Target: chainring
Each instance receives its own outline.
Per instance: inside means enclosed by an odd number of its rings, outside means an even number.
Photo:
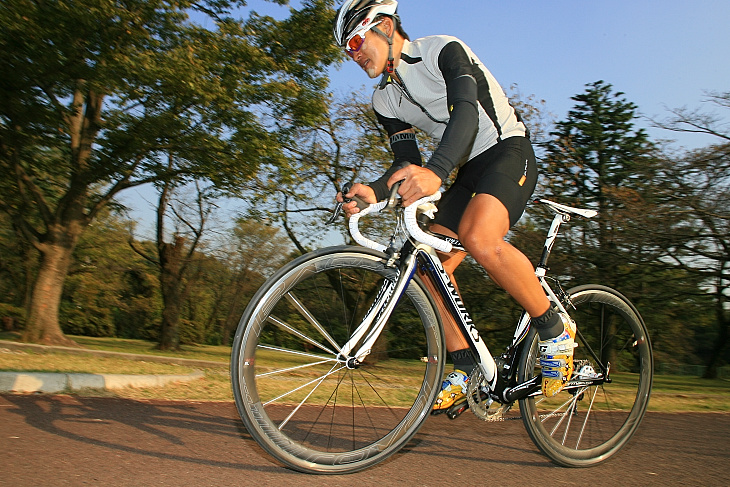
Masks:
[[[469,377],[466,396],[471,411],[479,418],[485,421],[499,421],[503,420],[504,416],[511,408],[511,404],[502,404],[497,401],[492,400],[486,392],[490,389],[479,367],[476,367]]]

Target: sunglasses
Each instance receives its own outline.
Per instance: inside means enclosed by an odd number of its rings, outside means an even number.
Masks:
[[[364,42],[366,33],[381,22],[376,22],[367,27],[368,28],[354,34],[351,38],[347,40],[345,47],[345,51],[351,58],[361,49]]]

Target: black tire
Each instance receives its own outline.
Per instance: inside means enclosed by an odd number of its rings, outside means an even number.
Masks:
[[[379,252],[348,246],[316,251],[296,259],[272,276],[255,295],[240,321],[233,345],[231,368],[232,386],[238,411],[251,436],[271,455],[292,469],[312,473],[351,473],[380,462],[399,450],[418,430],[428,415],[439,391],[444,365],[443,336],[435,308],[417,277],[412,280],[366,360],[354,370],[337,361],[337,348],[320,333],[301,310],[305,308],[340,347],[347,341],[380,290],[385,278],[392,278],[396,272],[384,265],[385,257]],[[302,304],[298,307],[293,304],[292,295]]]
[[[575,309],[566,303],[566,308],[577,325],[576,348],[574,354],[575,375],[580,369],[589,374],[591,368],[600,373],[601,364],[610,364],[610,381],[597,385],[568,387],[553,398],[547,398],[541,395],[526,398],[519,402],[523,421],[531,438],[543,453],[559,465],[569,467],[587,467],[604,461],[617,452],[632,436],[641,422],[648,404],[653,378],[653,357],[648,333],[639,312],[625,297],[611,288],[595,285],[586,285],[571,289],[567,293]],[[540,372],[537,347],[537,337],[533,328],[526,338],[519,364],[518,378],[522,383]]]

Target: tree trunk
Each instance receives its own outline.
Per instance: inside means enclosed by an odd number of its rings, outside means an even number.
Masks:
[[[161,291],[164,305],[162,316],[161,333],[159,345],[160,350],[180,350],[180,317],[182,306],[183,282],[182,284],[181,270],[183,258],[182,254],[184,247],[185,238],[177,236],[173,244],[163,243],[159,244],[160,274]]]
[[[63,287],[72,262],[72,255],[79,238],[90,222],[96,210],[86,213],[90,186],[88,173],[92,150],[100,126],[101,112],[104,95],[88,88],[84,80],[77,80],[77,86],[73,93],[72,109],[66,113],[65,129],[70,137],[70,173],[66,191],[59,200],[55,209],[49,206],[41,187],[37,186],[32,177],[25,173],[19,161],[15,161],[15,171],[20,182],[20,193],[27,204],[35,207],[46,229],[46,233],[42,235],[35,231],[30,221],[35,219],[22,212],[12,216],[28,240],[41,253],[40,266],[33,288],[26,327],[22,340],[31,342],[79,346],[63,335],[58,320]]]
[[[233,331],[238,324],[242,314],[242,310],[239,304],[241,302],[245,285],[245,281],[249,274],[244,270],[240,275],[236,277],[235,284],[235,289],[231,300],[226,318],[222,323],[221,332],[222,345],[229,346],[231,342],[231,336]]]
[[[40,267],[33,288],[26,327],[22,337],[22,341],[52,345],[78,346],[75,342],[65,337],[59,325],[59,310],[64,282],[67,276],[72,259],[72,254],[74,245],[48,244],[42,249]]]
[[[716,304],[716,314],[718,330],[718,335],[716,339],[711,353],[706,362],[706,369],[702,377],[712,379],[717,377],[717,369],[730,338],[730,321],[724,306],[725,300],[722,290],[719,291],[715,293],[717,297]]]

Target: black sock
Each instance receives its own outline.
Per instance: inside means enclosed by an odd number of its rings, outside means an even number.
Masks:
[[[450,352],[451,358],[454,364],[454,368],[460,370],[464,372],[469,376],[476,366],[476,364],[473,358],[471,351],[467,348]]]
[[[543,315],[532,318],[532,324],[536,329],[539,336],[540,340],[546,340],[557,337],[564,331],[564,327],[563,323],[555,309],[551,306]]]

